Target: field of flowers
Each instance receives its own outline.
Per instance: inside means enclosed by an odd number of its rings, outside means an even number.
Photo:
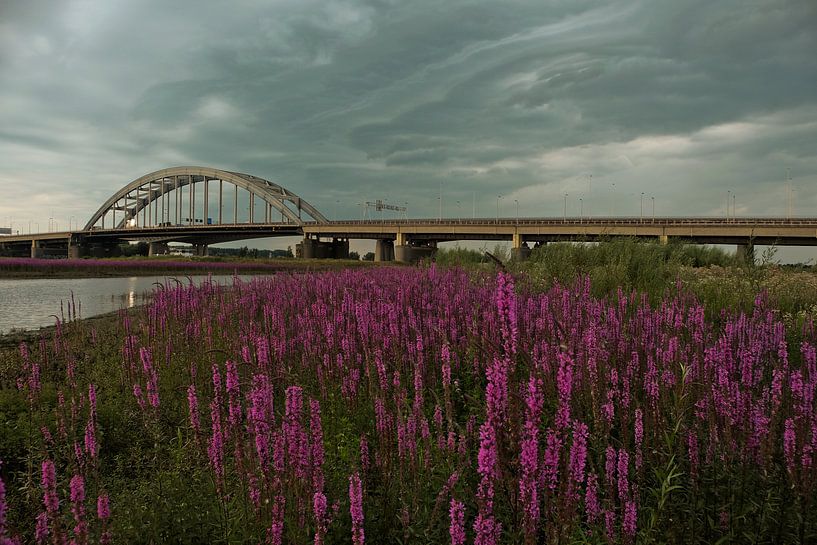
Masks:
[[[538,292],[510,274],[432,268],[384,268],[270,276],[231,286],[164,287],[145,308],[103,328],[79,322],[60,323],[52,335],[2,357],[0,373],[0,543],[452,543],[808,543],[817,540],[815,489],[817,445],[817,333],[811,320],[788,328],[761,294],[749,314],[727,309],[711,319],[697,300],[679,286],[657,305],[635,292],[595,298],[588,279]]]

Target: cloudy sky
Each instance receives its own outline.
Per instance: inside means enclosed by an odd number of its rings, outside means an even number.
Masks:
[[[30,220],[44,229],[51,216],[64,225],[83,222],[112,192],[146,172],[177,165],[204,165],[254,174],[277,182],[305,198],[329,216],[360,217],[360,201],[381,198],[408,206],[410,216],[437,216],[441,189],[444,215],[483,216],[515,216],[517,200],[521,216],[562,216],[566,192],[568,214],[594,214],[639,215],[642,191],[657,215],[724,215],[728,192],[734,192],[737,215],[787,215],[786,176],[790,168],[794,214],[817,216],[817,4],[813,0],[475,1],[445,0],[234,0],[229,2],[88,0],[0,0],[0,225],[27,230]]]

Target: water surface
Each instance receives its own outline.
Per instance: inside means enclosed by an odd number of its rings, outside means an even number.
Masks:
[[[56,319],[51,315],[61,316],[61,306],[66,319],[68,315],[68,304],[73,296],[79,316],[85,318],[142,304],[154,289],[157,282],[174,284],[169,275],[159,276],[118,277],[65,279],[0,279],[0,334],[7,333],[12,329],[36,329],[40,327],[54,325]],[[229,284],[233,282],[234,275],[214,275],[209,278],[220,284]],[[196,286],[208,278],[208,276],[191,276]],[[179,278],[183,283],[188,284],[187,276]],[[239,278],[246,280],[252,277],[239,274]]]

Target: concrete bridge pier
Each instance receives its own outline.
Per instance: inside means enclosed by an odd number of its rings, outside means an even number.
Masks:
[[[748,264],[754,264],[755,261],[754,256],[754,245],[750,242],[751,243],[737,245],[736,252],[736,257],[741,260],[742,260]]]
[[[374,262],[388,261],[392,261],[395,259],[394,242],[392,239],[378,239],[376,242]]]
[[[342,239],[334,238],[331,243],[331,257],[335,259],[349,259],[349,239]]]
[[[194,244],[194,255],[202,257],[207,256],[209,255],[208,248],[208,244]]]
[[[69,243],[68,250],[68,259],[79,259],[87,256],[88,250],[87,246],[83,244],[73,243]]]
[[[307,236],[302,241],[296,245],[296,257],[307,259],[349,259],[349,240],[345,238],[335,238],[330,242],[326,241],[322,241],[318,238],[312,238]]]
[[[413,244],[406,241],[408,243],[394,246],[394,258],[397,262],[410,263],[416,263],[424,259],[431,258],[437,253],[437,245],[436,241],[427,241],[423,243],[417,243]]]
[[[169,247],[168,243],[162,242],[150,242],[148,248],[148,255],[151,256],[161,255],[165,255],[169,254]],[[200,253],[196,255],[201,255]],[[198,248],[198,245],[195,246]]]
[[[36,240],[32,240],[31,249],[31,253],[30,257],[35,259],[44,257],[44,250],[42,242]]]
[[[516,261],[521,261],[525,260],[530,256],[531,250],[525,242],[521,234],[514,232],[512,239],[512,243],[511,258]]]

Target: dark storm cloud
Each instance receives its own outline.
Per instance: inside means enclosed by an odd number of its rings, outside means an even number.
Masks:
[[[602,2],[598,1],[418,2],[293,0],[268,2],[245,0],[227,3],[154,2],[6,2],[0,6],[0,141],[1,222],[87,215],[117,188],[144,173],[175,164],[201,164],[248,172],[279,181],[326,211],[338,208],[341,215],[357,216],[359,201],[381,198],[408,203],[413,215],[437,215],[442,185],[444,214],[504,214],[519,200],[522,215],[561,215],[564,192],[574,208],[580,197],[598,212],[634,213],[641,191],[655,197],[661,213],[715,214],[727,188],[741,196],[738,213],[781,214],[779,188],[785,167],[791,168],[804,214],[817,204],[817,150],[817,9],[811,0]]]

